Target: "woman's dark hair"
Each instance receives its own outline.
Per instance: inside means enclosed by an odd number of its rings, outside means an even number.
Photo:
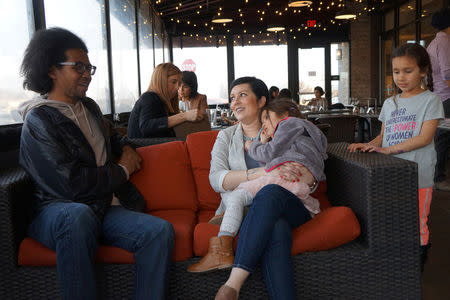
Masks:
[[[194,98],[198,93],[198,86],[197,77],[195,73],[190,71],[183,71],[182,73],[182,77],[181,79],[183,83],[190,87],[190,92],[189,96],[190,98]]]
[[[392,60],[398,57],[407,56],[413,58],[416,62],[421,72],[426,72],[426,85],[429,90],[433,92],[433,87],[432,68],[430,58],[425,48],[416,43],[406,43],[393,50],[392,55]],[[394,102],[395,98],[398,92],[396,87],[394,90]]]
[[[281,116],[287,112],[289,117],[296,117],[301,118],[301,114],[298,105],[291,100],[293,99],[283,98],[278,98],[268,103],[262,108],[260,114],[264,111],[270,111],[274,112],[279,116]]]
[[[275,86],[271,86],[269,89],[269,98],[271,99],[268,99],[269,101],[275,98],[274,96],[273,98],[273,93],[276,92],[278,93],[279,92],[279,88]]]
[[[449,27],[450,27],[450,8],[443,8],[432,15],[431,25],[435,28],[439,30],[443,30]]]
[[[317,85],[314,89],[315,92],[315,90],[319,91],[320,95],[323,96],[325,92],[324,91],[322,87],[318,86]]]
[[[277,99],[287,98],[292,99],[292,94],[290,90],[286,88],[282,88],[284,89],[281,89],[277,97]]]
[[[259,101],[263,95],[266,99],[266,103],[268,102],[269,96],[269,92],[265,83],[261,80],[255,77],[242,77],[237,79],[236,79],[231,83],[230,87],[230,91],[236,86],[242,84],[249,84],[253,93],[254,93]]]
[[[65,53],[68,49],[80,49],[88,53],[88,50],[84,42],[77,36],[68,30],[61,28],[51,28],[38,31],[34,34],[25,51],[21,67],[21,74],[24,78],[23,86],[24,88],[41,94],[45,94],[51,91],[53,87],[53,82],[48,74],[52,66],[59,68],[63,67],[57,64],[67,60]]]

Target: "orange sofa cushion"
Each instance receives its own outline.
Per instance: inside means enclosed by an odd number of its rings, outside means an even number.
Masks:
[[[183,261],[193,256],[193,233],[197,218],[195,212],[188,210],[170,210],[166,211],[154,211],[150,214],[159,217],[171,223],[175,232],[175,244],[173,256],[173,261]],[[24,266],[56,266],[56,252],[46,247],[32,238],[28,237],[21,242],[19,250],[18,264]],[[115,264],[125,264],[134,263],[133,253],[117,247],[112,246],[100,245],[97,254],[97,261],[104,263]]]
[[[220,195],[213,190],[209,182],[209,175],[211,156],[211,151],[215,142],[218,132],[219,131],[205,131],[191,134],[187,136],[186,143],[191,162],[192,170],[195,180],[198,201],[200,210],[216,210],[220,203]]]
[[[26,237],[19,246],[18,265],[25,266],[56,266],[56,252],[46,247],[30,237]],[[96,255],[96,258],[98,262],[110,264],[133,264],[134,262],[133,253],[117,247],[111,246],[100,245]]]
[[[173,261],[183,261],[193,256],[193,236],[194,228],[197,222],[197,218],[195,212],[187,210],[165,210],[163,211],[154,211],[150,213],[153,215],[159,217],[171,223],[174,229],[175,233],[175,243],[173,257]]]
[[[319,201],[321,210],[325,210],[326,208],[331,207],[331,204],[328,199],[326,193],[327,189],[327,185],[326,181],[321,181],[319,184],[319,185],[315,191],[310,195],[315,198]]]
[[[296,228],[292,231],[293,241],[291,252],[293,256],[303,252],[328,250],[351,241],[360,235],[360,226],[358,221],[352,210],[347,207],[329,207],[315,216],[312,220]],[[195,227],[194,234],[194,253],[197,257],[206,255],[210,238],[217,235],[219,231],[219,225],[215,225],[207,223],[200,223]],[[236,247],[237,238],[235,238],[234,243]]]
[[[193,211],[197,210],[195,183],[191,169],[189,158],[185,143],[180,141],[167,143],[138,148],[137,151],[142,157],[141,170],[132,175],[130,179],[138,189],[144,198],[147,204],[147,212],[158,210],[180,210],[185,209]]]

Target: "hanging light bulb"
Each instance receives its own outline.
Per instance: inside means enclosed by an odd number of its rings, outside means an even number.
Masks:
[[[284,31],[285,29],[285,27],[281,25],[277,24],[272,24],[267,27],[267,31],[272,32]]]
[[[347,20],[351,19],[356,18],[356,13],[349,9],[344,9],[342,10],[337,12],[335,16],[335,19],[343,20]]]
[[[314,2],[313,1],[307,0],[290,0],[288,4],[289,7],[302,7],[310,5]]]
[[[216,23],[229,23],[233,21],[233,19],[229,17],[224,15],[222,9],[223,8],[219,8],[219,9],[218,13],[214,16],[211,22]]]

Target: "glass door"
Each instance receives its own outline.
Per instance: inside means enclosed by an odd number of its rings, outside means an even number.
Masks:
[[[308,101],[314,97],[314,88],[319,85],[325,91],[325,47],[318,47],[316,48],[305,49],[299,48],[298,50],[299,72],[299,100],[301,105],[307,105]]]

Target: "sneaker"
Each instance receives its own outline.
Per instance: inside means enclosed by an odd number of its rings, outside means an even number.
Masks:
[[[434,189],[444,191],[450,191],[450,183],[447,181],[443,181],[439,182],[435,182],[434,187]]]

